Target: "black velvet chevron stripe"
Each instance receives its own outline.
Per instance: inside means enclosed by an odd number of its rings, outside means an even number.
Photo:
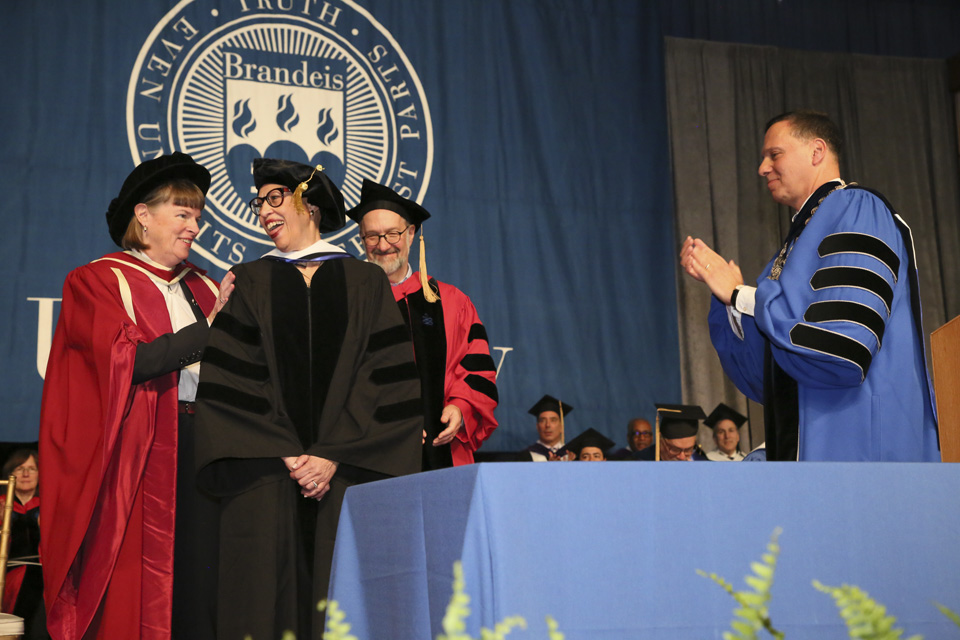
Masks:
[[[197,398],[199,399],[219,401],[248,412],[263,415],[267,414],[270,409],[270,404],[265,398],[248,394],[227,386],[208,382],[200,382],[197,391]]]
[[[383,423],[405,420],[419,416],[423,413],[421,400],[417,398],[396,403],[379,406],[374,413],[374,417],[378,422]]]
[[[814,290],[819,290],[832,287],[851,287],[860,288],[872,292],[884,301],[888,314],[893,300],[893,289],[884,278],[876,273],[867,269],[850,267],[826,267],[816,271],[809,282]]]
[[[260,382],[266,381],[270,375],[267,366],[246,361],[236,357],[215,347],[209,347],[204,351],[203,364],[212,364],[220,368],[248,379]]]
[[[496,402],[499,402],[498,392],[495,384],[482,376],[474,374],[470,374],[466,376],[465,381],[470,388],[491,398]]]
[[[884,320],[878,312],[869,306],[858,303],[846,301],[822,301],[811,304],[804,314],[804,320],[811,322],[847,321],[862,325],[871,331],[876,335],[878,343],[882,343],[882,339],[885,328]]]
[[[489,342],[487,334],[485,328],[482,324],[478,323],[474,323],[471,327],[468,334],[468,343],[478,339]]]
[[[803,347],[849,361],[857,365],[862,370],[862,378],[866,376],[867,371],[872,360],[872,355],[867,347],[852,338],[817,327],[801,324],[797,324],[790,331],[791,342],[796,346]]]
[[[260,345],[261,339],[258,327],[243,324],[233,316],[222,311],[217,314],[212,327],[223,331],[235,339],[243,343],[254,346]]]
[[[461,360],[461,364],[466,370],[475,372],[480,371],[497,371],[492,357],[488,354],[466,354]]]
[[[370,378],[373,383],[377,385],[384,385],[409,380],[419,380],[419,372],[416,365],[412,360],[404,363],[379,368],[372,371]]]
[[[897,279],[900,263],[900,259],[894,250],[879,238],[865,234],[845,232],[832,234],[823,239],[818,248],[818,253],[821,258],[830,255],[845,253],[855,253],[869,255],[884,263],[891,271],[895,283]]]
[[[405,325],[401,324],[380,331],[372,334],[369,339],[367,349],[368,353],[372,353],[388,347],[410,341],[410,336],[409,331]]]

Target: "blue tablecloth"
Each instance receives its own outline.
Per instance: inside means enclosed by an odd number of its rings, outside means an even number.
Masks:
[[[908,634],[924,634],[928,640],[960,637],[960,630],[936,609],[933,600],[960,611],[960,466],[947,464],[719,463],[488,463],[404,477],[351,488],[346,494],[336,548],[330,598],[339,603],[359,640],[430,639],[442,632],[441,621],[452,590],[452,563],[462,559],[471,611],[467,629],[474,637],[506,616],[522,615],[529,629],[512,633],[510,639],[547,638],[545,615],[554,617],[568,640],[636,638],[671,640],[721,638],[733,618],[734,601],[713,582],[696,574],[697,569],[719,574],[741,590],[751,562],[759,560],[775,528],[782,527],[780,559],[775,572],[770,613],[774,625],[790,640],[848,637],[832,598],[812,588],[814,578],[828,585],[855,584],[888,608]]]

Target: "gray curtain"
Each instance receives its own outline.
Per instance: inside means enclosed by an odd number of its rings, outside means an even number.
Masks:
[[[960,313],[960,174],[958,170],[956,122],[945,61],[800,51],[758,46],[666,38],[666,76],[678,247],[686,236],[700,237],[724,257],[737,261],[748,284],[753,282],[784,238],[792,211],[773,202],[757,172],[766,120],[780,113],[796,108],[812,108],[828,113],[840,126],[846,138],[840,165],[843,178],[882,191],[913,230],[921,284],[925,335],[929,346],[929,333]],[[747,401],[724,375],[709,340],[706,321],[710,295],[705,286],[678,272],[678,307],[683,398],[709,411],[721,401],[748,413],[753,445],[763,442],[762,408]]]

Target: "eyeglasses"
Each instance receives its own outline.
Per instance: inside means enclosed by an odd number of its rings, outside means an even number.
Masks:
[[[694,452],[697,446],[693,446],[685,448],[680,448],[673,445],[665,438],[661,438],[661,448],[667,451],[671,456],[691,456]]]
[[[30,474],[38,472],[38,467],[30,466],[26,467],[22,466],[14,469],[14,474]]]
[[[653,434],[652,431],[633,431],[631,435],[634,436],[643,436],[652,437]]]
[[[378,245],[382,237],[390,244],[393,245],[400,241],[401,236],[413,225],[409,225],[402,230],[394,230],[381,234],[370,233],[362,236],[364,243],[369,247],[374,247]]]
[[[254,197],[249,203],[250,209],[255,215],[259,216],[263,203],[266,202],[272,207],[277,207],[281,205],[287,194],[293,194],[289,188],[284,187],[274,189],[270,191],[263,197]]]

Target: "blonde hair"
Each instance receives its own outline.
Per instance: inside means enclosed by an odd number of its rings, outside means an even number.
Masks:
[[[203,210],[205,203],[205,196],[202,190],[194,183],[185,179],[178,179],[160,185],[147,194],[141,202],[149,207],[166,203],[172,200],[174,205]],[[144,239],[142,226],[134,214],[130,220],[121,242],[122,249],[144,251],[150,248]]]

